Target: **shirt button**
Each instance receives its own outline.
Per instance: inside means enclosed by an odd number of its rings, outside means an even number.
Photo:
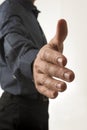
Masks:
[[[13,75],[13,79],[16,79],[16,77],[17,76]]]

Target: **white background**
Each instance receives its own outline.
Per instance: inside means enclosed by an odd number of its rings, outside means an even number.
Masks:
[[[68,36],[64,44],[64,55],[68,58],[68,62],[67,67],[71,68],[75,73],[75,79],[72,83],[68,84],[67,83],[68,87],[67,89],[64,93],[60,93],[58,97],[54,100],[50,100],[49,113],[50,115],[49,128],[50,126],[49,130],[87,130],[87,85],[86,81],[87,79],[86,75],[87,71],[87,64],[86,60],[87,52],[86,54],[87,48],[87,22],[87,4],[86,0],[37,0],[36,3],[36,4],[41,11],[42,12],[39,16],[39,20],[42,26],[47,37],[48,41],[54,36],[58,19],[63,18],[67,20],[68,26]],[[0,0],[1,3],[4,0]]]

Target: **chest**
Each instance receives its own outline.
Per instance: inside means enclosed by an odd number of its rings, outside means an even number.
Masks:
[[[46,38],[43,31],[36,18],[31,12],[27,12],[25,13],[21,16],[23,21],[24,26],[26,30],[26,37],[34,42],[35,46],[38,48],[40,48],[47,43]]]

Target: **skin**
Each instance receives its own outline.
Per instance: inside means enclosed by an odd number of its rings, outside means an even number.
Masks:
[[[71,82],[73,81],[75,76],[73,71],[68,68],[65,67],[67,63],[67,58],[62,54],[63,50],[63,43],[67,35],[68,31],[67,27],[67,23],[64,19],[60,19],[58,22],[55,36],[52,38],[48,44],[43,46],[38,53],[33,65],[33,73],[34,81],[37,91],[42,94],[49,98],[53,99],[57,97],[59,93],[65,91],[67,87],[66,82]],[[32,0],[33,4],[35,0]],[[55,77],[57,78],[54,78]]]

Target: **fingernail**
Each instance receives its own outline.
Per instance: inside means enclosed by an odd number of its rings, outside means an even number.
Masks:
[[[69,73],[64,73],[64,75],[65,79],[69,79]]]
[[[64,73],[64,78],[69,82],[73,81],[74,77],[75,77],[73,72],[68,72]]]
[[[56,87],[57,88],[59,89],[57,90],[61,90],[61,84],[57,84]]]
[[[61,66],[65,66],[67,62],[68,61],[64,58],[60,57],[58,58],[58,62]]]
[[[60,83],[62,84],[58,84],[55,86],[59,89],[57,90],[62,92],[65,91],[67,87],[65,83]]]
[[[63,60],[60,56],[58,59],[58,63],[63,66],[63,62],[62,64]]]

